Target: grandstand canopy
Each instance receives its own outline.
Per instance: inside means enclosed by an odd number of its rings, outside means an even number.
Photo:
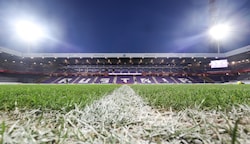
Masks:
[[[246,46],[238,49],[223,53],[25,53],[18,51],[13,50],[6,48],[0,47],[0,53],[6,53],[12,55],[14,55],[20,57],[25,57],[36,58],[34,57],[43,58],[195,58],[199,57],[206,58],[210,57],[217,58],[222,58],[231,56],[243,53],[247,53],[250,52],[250,46]]]

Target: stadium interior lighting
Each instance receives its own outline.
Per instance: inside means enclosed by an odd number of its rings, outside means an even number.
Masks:
[[[230,30],[230,26],[226,24],[218,24],[210,28],[209,33],[212,38],[216,40],[221,40],[226,38],[226,36],[227,38],[229,34],[231,29]]]
[[[39,40],[43,37],[45,36],[45,29],[41,26],[38,24],[34,23],[30,21],[20,20],[22,21],[19,21],[15,22],[15,29],[17,33],[18,36],[25,41],[30,42],[35,42]]]

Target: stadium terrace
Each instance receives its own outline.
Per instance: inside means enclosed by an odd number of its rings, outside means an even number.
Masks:
[[[55,84],[66,83],[85,84],[96,83],[137,84],[189,83],[229,83],[239,81],[249,82],[250,76],[250,46],[244,47],[224,53],[25,53],[1,47],[0,50],[0,59],[1,63],[0,68],[0,82],[27,83],[57,83]]]

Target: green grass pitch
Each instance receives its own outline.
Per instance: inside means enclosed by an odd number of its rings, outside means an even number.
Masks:
[[[164,109],[169,109],[170,107],[175,110],[181,110],[188,108],[198,107],[202,109],[212,109],[221,110],[229,109],[233,106],[236,106],[240,104],[250,105],[250,90],[249,85],[227,85],[213,84],[209,85],[199,84],[192,85],[188,84],[187,85],[183,84],[184,85],[129,85],[135,90],[137,94],[141,96],[153,107]],[[16,107],[24,109],[46,109],[57,110],[64,109],[68,111],[74,108],[74,105],[78,105],[79,107],[83,107],[107,94],[111,93],[114,89],[119,87],[121,85],[43,85],[36,84],[32,85],[0,85],[0,110],[7,111],[12,110]]]

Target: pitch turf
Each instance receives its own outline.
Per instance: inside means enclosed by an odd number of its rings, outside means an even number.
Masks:
[[[175,110],[182,110],[189,108],[198,107],[202,109],[211,109],[222,110],[229,109],[233,106],[236,106],[240,104],[246,105],[250,105],[250,90],[249,85],[216,85],[211,85],[131,85],[131,87],[151,105],[157,108],[167,109],[171,108]],[[100,99],[101,97],[110,93],[116,88],[117,88],[121,85],[38,85],[0,85],[0,110],[12,110],[16,107],[23,109],[44,109],[59,110],[64,109],[67,111],[73,109],[75,104],[79,106],[79,107],[83,107],[89,104],[95,100]]]
[[[31,84],[27,85],[0,85],[0,110],[12,110],[16,107],[23,109],[44,109],[59,110],[63,109],[67,111],[73,109],[77,104],[79,107],[83,107],[87,104],[89,104],[95,100],[96,100],[107,94],[111,93],[114,89],[118,87],[118,85],[42,85]]]
[[[0,100],[1,104],[0,117],[0,143],[88,143],[190,143],[203,144],[218,143],[249,143],[250,137],[250,121],[249,116],[250,112],[249,103],[249,85],[133,85],[129,86],[111,85],[0,85]]]
[[[188,84],[186,85],[132,85],[131,87],[141,96],[148,101],[150,105],[158,108],[169,109],[170,107],[175,110],[183,110],[187,108],[198,108],[202,109],[229,110],[234,106],[241,105],[250,105],[250,85],[237,85],[233,84],[229,85],[214,84],[206,85],[203,84],[199,85],[198,84],[192,85]]]

